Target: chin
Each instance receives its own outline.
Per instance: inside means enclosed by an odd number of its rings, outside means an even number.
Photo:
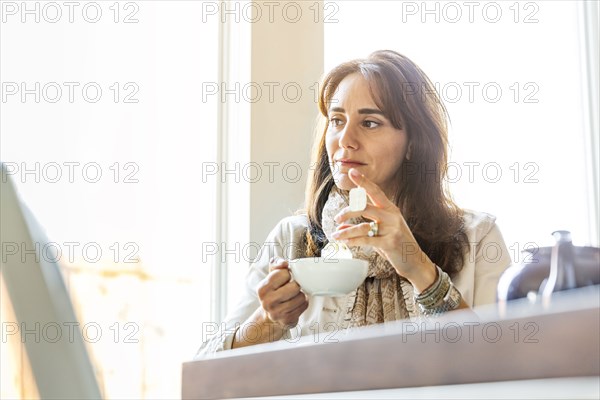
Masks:
[[[334,174],[334,179],[335,183],[338,188],[338,189],[345,190],[349,191],[351,189],[356,187],[356,186],[348,176],[347,174],[343,174],[339,173],[335,175]]]

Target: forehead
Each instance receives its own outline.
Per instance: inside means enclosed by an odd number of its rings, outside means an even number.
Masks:
[[[347,76],[341,81],[331,99],[329,108],[336,107],[341,107],[349,111],[353,109],[368,108],[378,109],[377,105],[372,96],[370,86],[368,82],[361,74],[354,73]]]

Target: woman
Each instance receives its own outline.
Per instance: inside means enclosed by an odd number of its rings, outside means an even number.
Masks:
[[[447,113],[430,80],[411,60],[393,51],[377,51],[366,59],[346,62],[332,70],[324,79],[319,98],[320,113],[327,119],[327,126],[317,139],[314,156],[315,168],[307,184],[305,214],[284,218],[269,235],[266,243],[277,244],[268,251],[263,250],[248,272],[246,292],[238,307],[227,317],[224,331],[202,345],[198,355],[324,331],[337,330],[407,318],[415,319],[494,302],[498,278],[511,262],[507,249],[492,216],[460,209],[451,200],[444,187],[447,162]],[[286,259],[316,256],[329,240],[346,242],[355,257],[369,260],[369,276],[356,291],[345,297],[310,297],[304,294],[296,282],[290,280]],[[370,201],[365,210],[351,212],[348,207],[348,191],[358,185],[366,190]]]

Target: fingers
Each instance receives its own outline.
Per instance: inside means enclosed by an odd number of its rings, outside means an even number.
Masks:
[[[351,211],[349,206],[342,209],[334,218],[335,222],[340,223],[355,218],[363,217],[375,221],[381,221],[385,219],[390,213],[389,211],[384,209],[378,208],[373,205],[368,204],[364,210],[360,211]]]
[[[273,257],[270,259],[269,266],[269,271],[271,271],[275,269],[287,269],[288,267],[288,261],[280,257]]]
[[[374,247],[377,251],[381,246],[381,238],[379,237],[357,236],[349,239],[344,239],[344,243],[349,247],[362,246],[369,246]]]
[[[257,292],[259,298],[263,298],[270,292],[275,291],[281,288],[288,283],[291,279],[291,275],[288,269],[273,269],[260,283]]]
[[[300,290],[300,286],[294,281],[290,281],[291,277],[288,267],[288,262],[281,258],[275,257],[270,260],[269,267],[269,274],[259,285],[257,292],[262,307],[266,312],[269,319],[283,326],[294,326],[297,324],[299,317],[308,307],[308,297]]]
[[[356,169],[351,168],[348,175],[353,182],[358,186],[363,187],[366,191],[373,204],[378,207],[386,209],[394,205],[387,197],[383,191],[378,185],[371,181]]]
[[[280,321],[289,317],[296,317],[300,315],[308,306],[308,302],[307,298],[305,294],[300,291],[297,295],[285,302],[276,304],[271,304],[267,305],[268,309],[266,309],[270,316],[271,320],[282,322]]]
[[[300,286],[294,281],[290,281],[291,276],[287,268],[288,264],[285,260],[278,258],[272,258],[269,266],[270,272],[264,280],[260,283],[257,291],[262,307],[267,313],[270,319],[277,322],[282,323],[289,320],[290,315],[297,317],[305,310],[308,305],[308,301],[306,295],[300,291]],[[299,312],[294,315],[294,311]]]
[[[333,233],[332,236],[335,240],[346,240],[358,237],[363,237],[367,236],[370,229],[370,223],[361,223],[356,225],[341,225],[336,232]],[[382,236],[380,231],[378,236]]]
[[[289,326],[295,326],[298,322],[300,315],[308,308],[309,304],[305,294],[301,293],[304,297],[298,306],[291,310],[287,312],[283,318],[282,324]]]
[[[301,292],[301,289],[297,282],[293,281],[292,283],[288,281],[286,284],[274,290],[268,291],[263,297],[263,301],[269,301],[275,303],[280,303],[288,301],[293,298],[299,293]]]
[[[269,319],[284,326],[293,326],[297,324],[299,317],[308,307],[308,298],[303,292],[298,291],[295,295],[285,301],[280,301],[276,297],[270,296],[264,299],[261,304],[263,309],[267,312]],[[294,281],[290,285],[296,285]]]
[[[279,257],[272,257],[269,263],[269,273],[266,277],[261,284],[261,286],[268,286],[264,289],[269,290],[273,290],[277,289],[287,283],[291,278],[291,276],[288,270],[288,263],[286,260]]]

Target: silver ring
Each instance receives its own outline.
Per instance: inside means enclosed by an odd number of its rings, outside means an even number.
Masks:
[[[378,223],[374,221],[373,221],[369,223],[370,228],[368,232],[368,236],[371,237],[377,236],[379,227],[378,228]]]

